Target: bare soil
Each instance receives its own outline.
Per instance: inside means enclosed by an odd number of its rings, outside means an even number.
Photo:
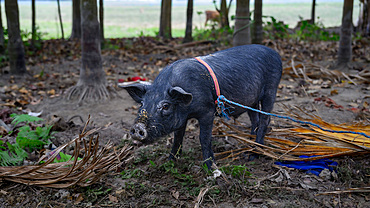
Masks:
[[[202,207],[370,207],[370,192],[331,194],[322,193],[370,186],[370,156],[366,155],[336,158],[331,159],[339,163],[335,169],[336,173],[321,177],[297,170],[277,166],[271,158],[263,156],[249,162],[245,156],[234,160],[218,160],[217,167],[230,165],[247,167],[251,175],[243,172],[238,174],[225,173],[225,178],[212,179],[212,174],[203,169],[201,152],[198,137],[199,129],[195,120],[188,125],[184,141],[184,151],[181,159],[175,162],[168,161],[171,144],[172,134],[147,146],[135,147],[134,160],[120,173],[111,172],[101,178],[99,182],[90,187],[76,187],[65,189],[57,189],[29,186],[0,180],[0,207],[194,207],[198,205]],[[160,69],[169,63],[179,59],[207,54],[227,47],[216,43],[176,49],[163,47],[150,51],[135,51],[134,48],[146,47],[134,40],[121,40],[133,44],[132,48],[125,48],[103,51],[103,65],[109,85],[116,89],[117,94],[114,98],[104,101],[87,101],[80,106],[76,101],[65,100],[66,90],[77,82],[80,64],[79,57],[73,58],[69,56],[56,58],[58,61],[47,61],[27,66],[31,75],[27,77],[16,77],[6,74],[7,67],[3,68],[0,83],[1,89],[6,93],[5,86],[19,85],[31,90],[33,102],[11,108],[16,112],[20,110],[29,110],[33,112],[42,112],[41,116],[47,122],[51,122],[51,116],[56,115],[66,121],[72,121],[74,125],[70,125],[60,129],[54,136],[53,143],[57,146],[66,142],[79,134],[88,116],[91,115],[92,121],[91,127],[97,127],[112,123],[108,128],[99,132],[102,145],[110,141],[119,146],[126,143],[132,143],[128,135],[130,127],[136,116],[137,106],[127,93],[117,87],[118,80],[136,76],[141,76],[153,80]],[[285,74],[280,85],[274,111],[281,112],[287,107],[297,106],[305,110],[307,114],[316,114],[329,122],[338,124],[342,123],[369,122],[368,114],[364,111],[351,111],[350,108],[369,108],[366,103],[370,103],[369,82],[360,82],[356,85],[343,78],[338,82],[324,76],[308,83],[301,77],[295,77]],[[333,63],[335,53],[327,52],[311,57],[310,51],[298,53],[305,45],[298,45],[290,49],[280,41],[277,48],[282,56],[284,68],[290,67],[293,53],[301,58],[299,63],[311,63],[327,66]],[[216,153],[235,148],[223,137],[215,137],[213,144]],[[363,60],[359,57],[355,57],[356,63],[351,72],[356,73],[364,69],[370,69],[369,62]],[[323,102],[314,99],[328,97],[344,108],[338,108],[334,105],[327,105]],[[10,97],[4,94],[0,103],[5,104],[19,96]],[[272,130],[280,125],[279,118],[272,118],[271,125]],[[248,127],[250,121],[246,114],[238,119]],[[39,86],[41,81],[43,87],[32,90],[32,86]],[[362,49],[369,52],[368,45],[364,45]],[[55,89],[55,93],[48,93],[51,89]],[[43,77],[38,76],[43,71]]]

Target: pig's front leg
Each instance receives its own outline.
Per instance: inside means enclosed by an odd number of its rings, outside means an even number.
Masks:
[[[212,113],[211,115],[205,116],[199,120],[200,129],[200,133],[199,137],[203,156],[203,159],[209,170],[211,170],[212,163],[214,162],[214,154],[212,148],[212,131],[214,116]]]
[[[175,160],[180,156],[181,156],[182,151],[182,147],[183,139],[185,133],[186,127],[187,122],[185,122],[185,123],[181,128],[174,132],[174,140],[170,156],[169,155],[169,159],[174,160]]]

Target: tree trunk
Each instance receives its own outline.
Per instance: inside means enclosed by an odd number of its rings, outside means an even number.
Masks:
[[[33,48],[35,47],[36,33],[36,17],[35,4],[35,0],[32,0],[32,32],[31,47]]]
[[[26,74],[25,59],[25,53],[23,44],[22,39],[20,35],[19,21],[18,0],[5,0],[5,7],[7,19],[8,31],[8,50],[10,66],[10,74]]]
[[[316,0],[313,0],[312,2],[311,17],[310,23],[313,24],[315,23],[315,14]]]
[[[0,3],[0,54],[3,54],[5,50],[4,39],[4,31],[2,21],[2,16],[1,5],[1,1]]]
[[[105,73],[102,67],[101,50],[100,46],[100,42],[99,23],[97,17],[97,0],[81,0],[81,21],[82,37],[81,41],[82,55],[82,66],[80,70],[80,76],[76,86],[72,87],[69,93],[68,99],[72,99],[76,96],[79,96],[79,102],[80,102],[86,99],[92,100],[90,99],[96,100],[105,99],[109,98],[109,93],[106,87],[106,80]]]
[[[81,19],[80,4],[80,0],[73,0],[72,9],[73,13],[72,11],[72,32],[70,38],[71,39],[81,39]]]
[[[105,40],[104,35],[104,9],[103,0],[99,0],[99,14],[100,30],[100,35],[101,43],[103,46],[104,42],[104,38]]]
[[[187,9],[187,18],[186,27],[185,36],[183,41],[184,43],[191,42],[193,40],[192,35],[192,26],[193,10],[193,0],[188,0]]]
[[[221,18],[221,27],[224,28],[230,28],[228,15],[229,11],[229,6],[228,8],[226,0],[221,0],[220,10],[219,11]],[[230,3],[231,5],[231,0]]]
[[[59,19],[61,28],[62,38],[63,40],[64,38],[64,34],[63,25],[61,13],[60,2],[60,0],[57,0],[58,10]]]
[[[250,30],[249,9],[249,5],[250,1],[248,0],[237,0],[236,9],[235,25],[233,39],[233,46],[237,46],[250,44],[251,43]]]
[[[365,36],[368,36],[369,38],[370,34],[370,0],[365,1],[367,2],[367,22]]]
[[[364,1],[360,1],[359,12],[359,17],[357,23],[356,32],[360,33],[363,37],[369,36],[370,34],[370,1],[368,0],[362,0]]]
[[[338,61],[337,59],[338,66],[344,66],[349,62],[351,61],[352,51],[351,43],[352,41],[351,37],[352,33],[352,18],[353,4],[353,0],[345,0],[344,3],[343,8],[342,21],[340,38],[338,56]],[[342,70],[346,70],[346,67],[342,68]]]
[[[263,40],[263,34],[262,17],[262,0],[255,0],[254,15],[253,33],[253,38],[252,42],[255,44],[261,44]]]
[[[172,38],[171,27],[171,14],[172,0],[162,0],[161,7],[160,24],[159,33],[159,37],[161,37],[167,39]]]

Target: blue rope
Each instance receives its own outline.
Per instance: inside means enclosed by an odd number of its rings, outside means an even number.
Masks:
[[[347,131],[338,131],[326,129],[323,128],[317,124],[311,122],[305,121],[301,121],[287,116],[283,116],[265,112],[257,109],[252,108],[248,106],[245,106],[235,102],[231,101],[227,99],[222,95],[220,95],[217,99],[217,104],[220,109],[221,113],[221,117],[227,117],[225,118],[229,119],[229,117],[225,111],[226,107],[225,108],[224,102],[228,102],[229,103],[237,106],[243,108],[257,112],[262,114],[290,120],[298,123],[312,125],[310,126],[314,126],[324,131],[330,132],[333,133],[346,133],[357,134],[367,137],[365,138],[370,138],[370,136],[366,134],[361,132]]]

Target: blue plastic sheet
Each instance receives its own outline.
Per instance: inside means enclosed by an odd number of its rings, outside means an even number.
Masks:
[[[329,169],[331,173],[332,170],[333,172],[333,166],[337,166],[339,164],[338,163],[328,159],[317,159],[319,160],[305,161],[291,161],[275,162],[276,165],[285,166],[291,168],[293,168],[306,171],[306,173],[310,173],[314,174],[318,176],[321,172],[321,171],[325,169]],[[300,156],[300,158],[309,158],[309,156]]]

